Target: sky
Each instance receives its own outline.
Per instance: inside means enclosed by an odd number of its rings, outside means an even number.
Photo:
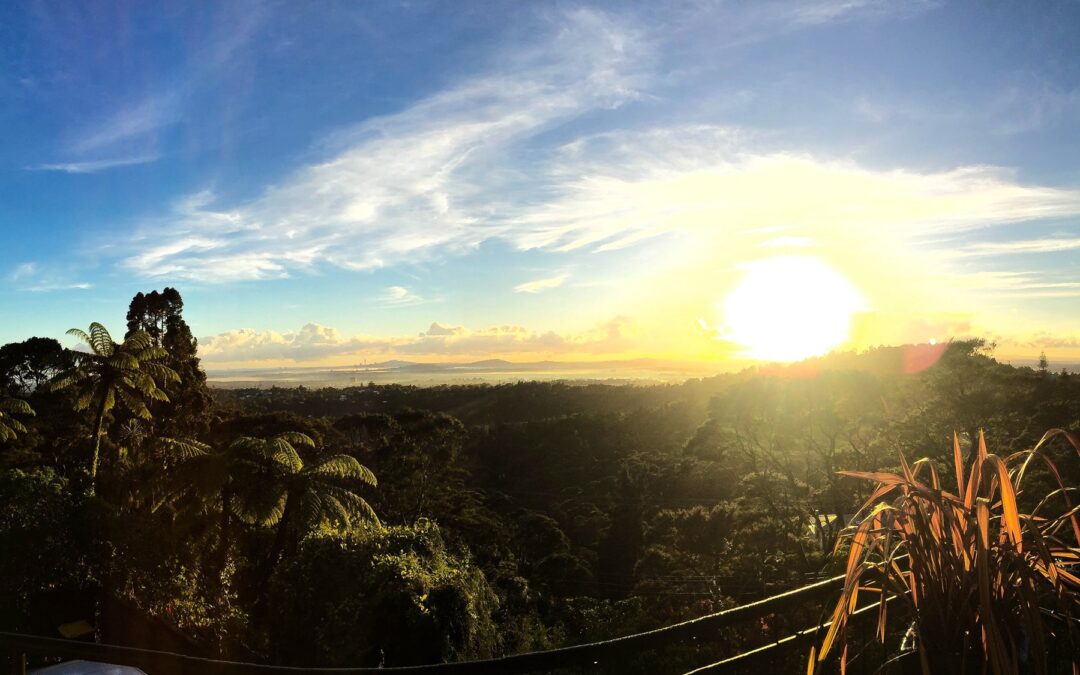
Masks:
[[[208,367],[339,365],[397,359],[419,361],[656,359],[723,366],[761,359],[790,359],[821,351],[980,336],[995,341],[999,357],[1080,361],[1080,3],[880,2],[865,0],[629,2],[281,2],[237,0],[229,3],[31,2],[0,4],[0,342],[52,335],[99,320],[121,335],[127,303],[135,292],[176,286]]]

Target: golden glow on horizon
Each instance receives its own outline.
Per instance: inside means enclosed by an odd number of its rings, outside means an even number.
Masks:
[[[725,299],[723,338],[745,348],[743,356],[764,361],[794,361],[824,354],[848,340],[852,315],[865,307],[860,292],[840,274],[819,259],[810,257],[791,256],[762,259],[746,265],[747,273]]]

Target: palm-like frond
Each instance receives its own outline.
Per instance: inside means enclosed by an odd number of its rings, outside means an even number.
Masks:
[[[116,392],[126,408],[133,414],[142,419],[147,420],[153,419],[151,413],[143,400],[129,389],[125,388],[117,388]]]
[[[293,473],[299,472],[303,467],[303,462],[294,446],[283,435],[279,435],[268,439],[264,442],[264,448],[265,456],[282,465],[288,472]]]
[[[34,416],[35,412],[27,402],[21,399],[15,398],[5,398],[0,400],[0,414],[20,414],[30,416]]]
[[[88,344],[92,353],[77,353],[72,368],[54,378],[49,385],[52,390],[72,388],[76,390],[74,408],[79,411],[92,409],[95,415],[94,450],[90,474],[96,476],[101,441],[106,417],[113,409],[118,401],[137,418],[148,420],[152,418],[149,401],[168,402],[168,396],[162,387],[168,382],[179,382],[179,376],[173,369],[155,361],[169,355],[163,348],[154,346],[151,337],[143,331],[134,332],[121,343],[116,343],[109,332],[101,323],[93,322],[87,332],[73,327],[67,333]]]
[[[113,340],[108,330],[101,324],[97,322],[90,323],[89,337],[88,340],[95,353],[101,356],[112,356],[116,349],[116,344]]]
[[[155,380],[163,382],[179,382],[179,375],[172,369],[159,363],[151,361],[141,361],[139,365],[140,369],[145,372]]]
[[[93,388],[87,388],[81,392],[74,403],[74,408],[76,411],[80,411],[88,409],[93,399],[95,392]]]
[[[257,483],[240,486],[232,506],[234,514],[243,522],[247,524],[263,526],[273,526],[280,522],[285,513],[288,497],[288,492],[284,485],[262,481]]]
[[[153,341],[150,335],[144,331],[136,331],[126,337],[124,343],[125,348],[130,351],[136,351],[147,350],[153,346]]]
[[[263,444],[263,439],[245,436],[241,436],[233,440],[229,447],[229,451],[238,454],[245,454],[255,456],[261,456]]]
[[[314,475],[358,480],[372,487],[377,486],[377,480],[374,474],[353,457],[348,455],[337,455],[328,458],[310,467],[309,472]]]
[[[140,361],[144,361],[164,358],[168,355],[168,351],[161,347],[155,347],[139,348],[135,348],[131,350],[138,357]]]
[[[230,446],[230,451],[249,458],[251,463],[240,483],[234,508],[238,517],[246,523],[269,525],[277,523],[288,513],[289,527],[309,528],[324,523],[333,522],[347,526],[359,520],[378,521],[373,509],[356,491],[358,484],[377,486],[375,475],[352,456],[336,455],[307,466],[295,446],[316,447],[310,436],[295,432],[287,432],[264,439],[248,437],[237,438]]]
[[[73,336],[77,338],[81,341],[85,343],[92,348],[93,346],[92,340],[90,336],[84,331],[80,329],[76,328],[72,328],[65,332],[68,335]]]
[[[108,358],[107,362],[110,367],[119,370],[136,370],[139,366],[139,359],[132,354],[124,351],[119,351]]]
[[[108,413],[114,408],[116,399],[117,389],[111,387],[104,390],[103,395],[103,401],[101,405],[101,409],[103,413]]]
[[[295,446],[300,445],[312,448],[316,447],[315,441],[309,436],[300,432],[283,432],[275,437],[284,440]]]
[[[349,490],[334,486],[323,486],[328,501],[339,507],[337,514],[347,526],[359,521],[365,521],[379,523],[378,517],[368,502],[359,495]]]
[[[15,440],[18,433],[26,433],[27,429],[14,415],[21,415],[34,416],[35,414],[32,408],[24,400],[13,398],[0,399],[0,441]]]
[[[183,461],[209,454],[212,450],[210,445],[194,439],[177,439],[166,437],[158,438],[158,443],[160,446],[170,458]]]

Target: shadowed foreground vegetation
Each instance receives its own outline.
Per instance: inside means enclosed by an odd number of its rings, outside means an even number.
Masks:
[[[1040,646],[1068,636],[1076,593],[1074,487],[1080,484],[1080,461],[1065,431],[1040,441],[1046,428],[1080,428],[1080,376],[999,364],[983,341],[885,348],[670,385],[636,386],[541,384],[417,388],[391,385],[328,389],[208,389],[178,292],[136,295],[122,341],[97,324],[76,333],[89,347],[71,352],[49,337],[0,346],[0,630],[57,635],[59,625],[101,640],[224,658],[306,666],[388,666],[483,658],[598,640],[670,624],[846,571],[849,582],[818,670],[835,670],[844,649],[847,672],[875,672],[907,642],[934,652],[937,638],[964,654],[988,655],[990,672],[1056,672],[1064,657]],[[829,609],[817,605],[695,644],[627,658],[619,673],[680,673],[827,617]],[[876,625],[844,625],[845,614],[873,592],[898,598]],[[778,655],[777,669],[806,669],[806,653]],[[942,486],[955,472],[957,492]],[[977,655],[962,666],[982,667]]]

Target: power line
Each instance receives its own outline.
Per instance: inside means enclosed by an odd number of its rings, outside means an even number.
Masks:
[[[649,631],[586,644],[483,660],[429,665],[382,668],[331,668],[319,669],[232,662],[194,657],[159,651],[0,632],[0,645],[16,653],[28,652],[94,660],[133,666],[152,672],[172,672],[213,675],[267,675],[275,673],[324,673],[342,675],[385,675],[389,673],[454,673],[510,675],[572,667],[594,667],[617,660],[633,653],[710,637],[719,629],[740,622],[756,619],[827,597],[841,588],[845,577],[839,576],[754,602]]]

